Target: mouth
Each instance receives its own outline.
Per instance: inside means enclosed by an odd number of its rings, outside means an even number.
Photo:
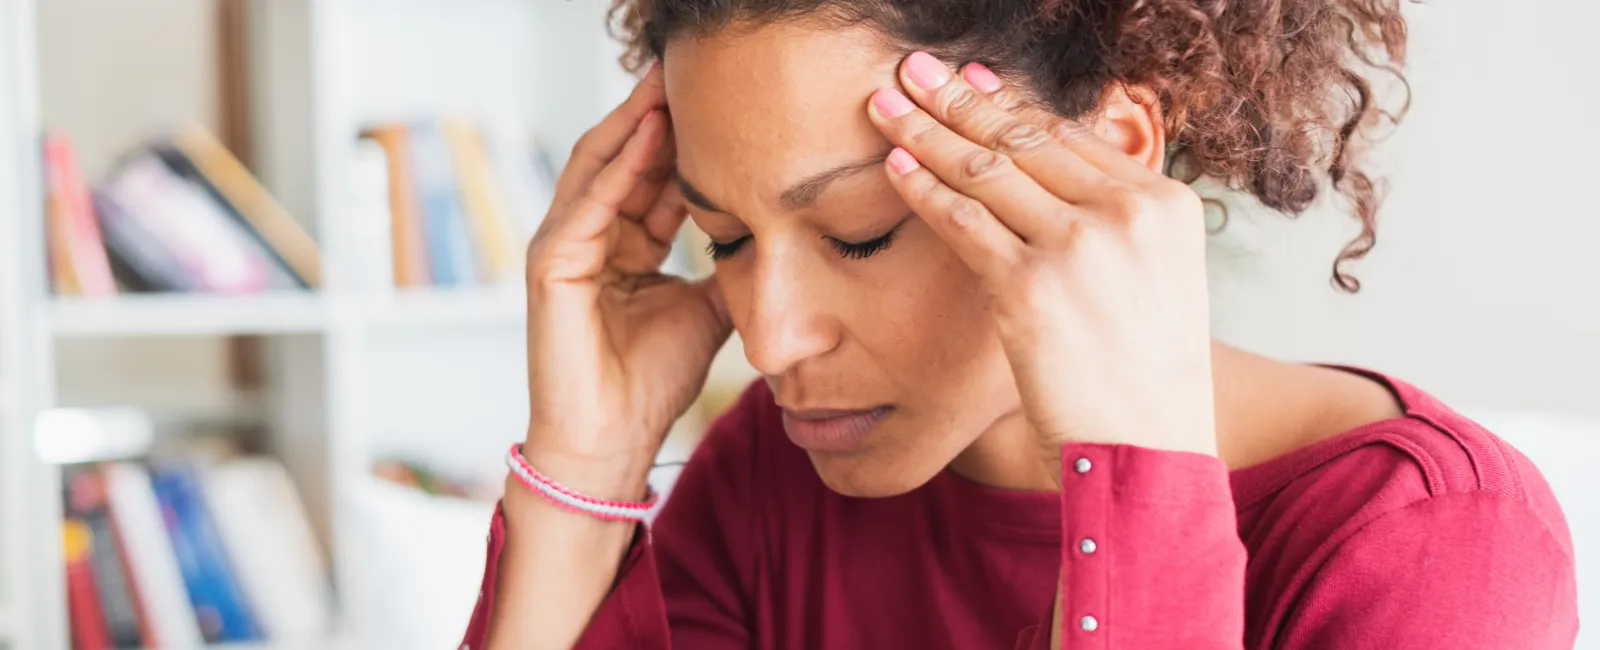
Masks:
[[[820,452],[846,452],[858,448],[882,420],[893,411],[893,406],[881,406],[869,409],[851,410],[817,409],[799,410],[784,409],[782,420],[786,434],[793,443],[807,451]]]

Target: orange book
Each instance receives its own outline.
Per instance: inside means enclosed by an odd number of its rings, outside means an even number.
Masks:
[[[244,219],[247,223],[308,287],[317,289],[322,283],[319,247],[315,241],[259,183],[246,167],[211,134],[199,125],[190,125],[173,138],[173,144]]]
[[[363,132],[363,136],[376,142],[385,149],[388,163],[394,278],[396,287],[411,287],[428,286],[433,282],[416,187],[410,164],[409,139],[407,128],[398,124],[386,124],[372,127]]]
[[[89,189],[78,164],[73,146],[69,138],[59,133],[49,133],[44,138],[44,157],[48,187],[46,213],[53,287],[58,295],[77,295],[100,297],[116,295],[116,288],[100,227],[93,210]]]
[[[513,270],[515,248],[509,236],[503,197],[492,173],[489,159],[480,133],[467,121],[459,119],[445,119],[442,126],[455,166],[463,204],[469,216],[471,228],[477,246],[480,277],[502,280]]]

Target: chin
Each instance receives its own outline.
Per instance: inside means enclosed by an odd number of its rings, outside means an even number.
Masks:
[[[843,455],[837,453],[808,451],[807,453],[818,476],[829,489],[842,495],[860,498],[880,498],[897,496],[911,491],[927,483],[941,470],[942,465],[927,469],[910,467],[902,459],[884,458],[882,454],[868,452]]]

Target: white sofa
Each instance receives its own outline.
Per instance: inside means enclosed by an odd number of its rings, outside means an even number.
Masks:
[[[1529,412],[1463,410],[1465,414],[1506,440],[1534,462],[1549,482],[1564,510],[1574,541],[1578,578],[1580,630],[1576,650],[1600,650],[1600,419]]]

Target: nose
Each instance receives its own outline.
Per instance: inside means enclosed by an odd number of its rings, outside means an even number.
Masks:
[[[826,300],[826,268],[809,268],[803,252],[789,255],[778,253],[758,257],[748,288],[747,305],[740,334],[747,359],[753,368],[765,376],[774,377],[783,375],[805,360],[825,354],[837,347],[841,338],[840,327]]]

